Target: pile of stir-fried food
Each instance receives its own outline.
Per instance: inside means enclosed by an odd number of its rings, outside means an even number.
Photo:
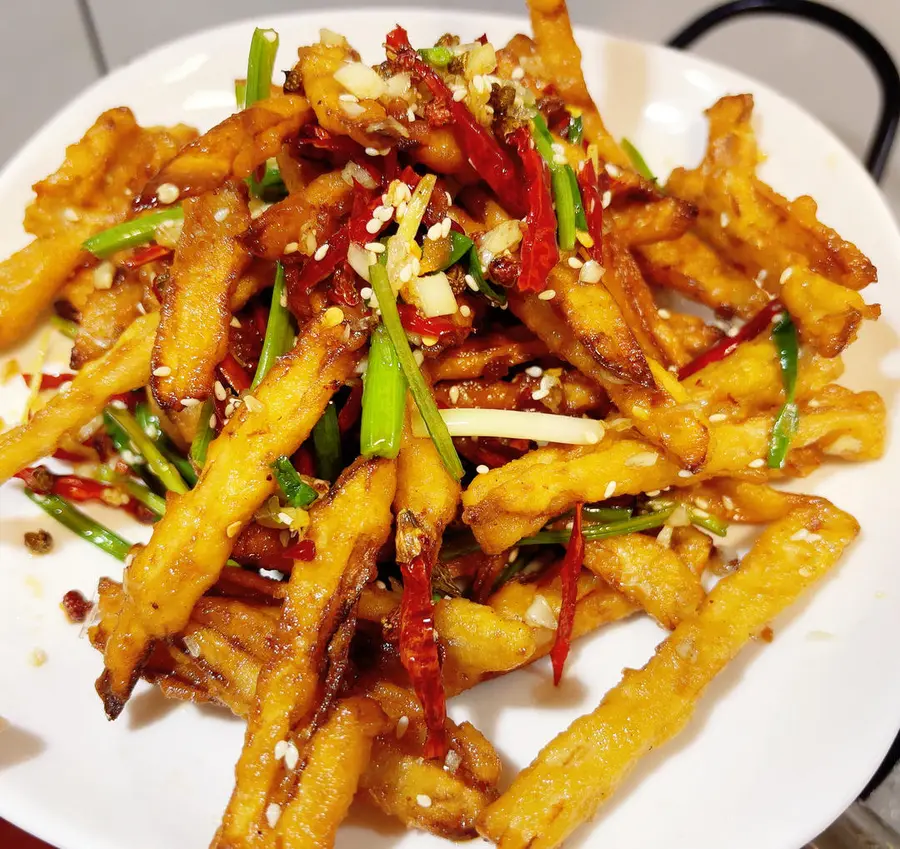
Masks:
[[[505,847],[556,847],[609,796],[637,759],[681,730],[707,683],[782,610],[831,568],[859,529],[855,519],[820,498],[783,492],[769,484],[813,472],[824,460],[869,461],[883,452],[885,410],[879,395],[840,387],[841,352],[879,311],[858,294],[877,277],[866,256],[819,221],[813,199],[788,201],[758,178],[751,96],[728,96],[711,106],[709,147],[701,164],[658,183],[633,145],[610,136],[588,94],[563,0],[533,0],[533,38],[518,35],[506,47],[448,36],[415,50],[401,26],[387,34],[383,61],[371,68],[336,32],[302,48],[282,87],[271,85],[278,36],[257,29],[234,114],[201,136],[186,126],[141,128],[127,107],[106,111],[36,190],[24,222],[35,241],[0,265],[0,344],[18,343],[51,303],[53,328],[72,337],[71,374],[24,374],[32,391],[25,422],[0,436],[0,479],[20,478],[29,499],[125,566],[124,582],[101,580],[89,633],[106,667],[96,685],[108,716],[116,719],[142,677],[173,698],[220,703],[248,722],[232,793],[214,847],[329,846],[357,792],[407,825],[459,839],[479,834]],[[500,795],[498,756],[477,729],[447,719],[447,698],[549,654],[558,683],[573,639],[643,612],[671,632],[643,669],[629,672],[596,709],[563,732]],[[148,545],[134,546],[78,509],[82,501],[119,507],[154,527]],[[729,561],[715,546],[731,521],[765,526],[743,561]],[[74,593],[66,605],[78,618],[90,607]]]

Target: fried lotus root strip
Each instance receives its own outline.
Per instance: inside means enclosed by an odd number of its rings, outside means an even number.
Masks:
[[[790,202],[757,178],[756,169],[760,158],[751,122],[754,103],[751,94],[722,97],[706,112],[710,125],[709,140],[705,158],[696,170],[674,169],[666,186],[670,192],[695,204],[700,210],[696,232],[752,275],[764,270],[768,288],[777,294],[777,282],[785,269],[793,265],[804,265],[835,283],[858,291],[877,280],[877,270],[860,250],[817,219],[817,208],[813,199],[805,196]]]
[[[184,224],[163,296],[160,322],[153,350],[151,388],[158,404],[165,409],[181,409],[182,399],[205,400],[211,392],[215,378],[215,367],[227,353],[231,295],[238,279],[251,259],[238,238],[250,223],[245,186],[229,182],[216,190],[184,202]]]
[[[706,458],[710,439],[708,428],[695,411],[683,407],[661,389],[649,390],[637,385],[629,385],[613,381],[584,345],[576,338],[550,302],[517,293],[510,293],[510,308],[547,346],[553,353],[565,359],[585,374],[590,376],[604,387],[615,405],[627,416],[631,417],[636,428],[651,441],[665,448],[682,463],[691,469],[700,468]]]
[[[37,460],[53,453],[66,433],[81,428],[100,414],[111,396],[139,388],[148,382],[150,374],[150,353],[158,320],[158,314],[149,314],[138,319],[124,332],[112,349],[101,357],[90,362],[75,375],[67,390],[59,392],[27,422],[0,435],[0,482],[4,481],[23,468]]]
[[[835,357],[854,341],[862,320],[876,320],[881,313],[879,305],[867,305],[856,291],[830,281],[826,278],[801,266],[791,266],[785,273],[788,277],[781,288],[781,299],[795,323],[802,341],[811,346],[823,357]]]
[[[270,97],[230,116],[181,150],[176,157],[148,182],[135,202],[135,208],[141,209],[157,206],[157,190],[162,184],[169,183],[177,187],[181,198],[194,196],[218,188],[230,177],[243,180],[268,159],[277,155],[284,140],[295,134],[312,116],[312,111],[305,98],[293,95]]]
[[[721,580],[695,616],[682,622],[641,671],[627,671],[621,681],[592,713],[580,718],[546,746],[528,768],[518,775],[509,790],[480,817],[478,825],[479,833],[503,849],[551,849],[561,844],[581,823],[591,818],[642,756],[674,737],[686,724],[706,686],[762,628],[828,572],[860,529],[854,519],[823,500],[814,498],[765,530],[736,573]]]
[[[514,546],[522,537],[538,532],[548,520],[572,508],[579,501],[590,503],[608,498],[607,488],[614,482],[616,495],[635,494],[675,486],[687,486],[712,477],[740,476],[761,482],[765,480],[764,461],[775,413],[736,423],[724,423],[713,427],[710,454],[705,467],[696,475],[685,477],[673,463],[660,455],[654,462],[651,455],[658,452],[645,442],[629,438],[617,438],[609,433],[598,446],[573,448],[544,447],[475,478],[463,493],[464,518],[485,552],[494,554]],[[801,459],[810,470],[826,455],[855,461],[877,458],[883,452],[885,408],[877,393],[850,393],[838,409],[803,409],[788,459],[788,470]]]
[[[565,0],[529,0],[528,4],[535,43],[545,71],[566,104],[581,111],[584,123],[585,137],[597,145],[601,156],[621,167],[630,168],[630,161],[606,128],[587,87],[581,67],[582,55],[574,36]]]
[[[753,280],[731,264],[710,245],[703,241],[692,231],[674,240],[641,245],[634,251],[641,271],[649,282],[657,286],[675,291],[726,316],[734,315],[749,320],[768,303],[768,295]]]
[[[244,747],[236,767],[236,783],[214,845],[222,847],[247,846],[258,828],[264,834],[267,828],[265,813],[285,769],[274,756],[275,744],[308,730],[321,696],[327,646],[332,635],[354,609],[362,588],[373,576],[375,554],[389,536],[392,519],[390,509],[396,486],[395,463],[384,460],[360,460],[344,472],[331,493],[311,507],[308,537],[316,543],[316,558],[292,573],[279,624],[274,636],[276,647],[258,682],[255,702],[249,718]]]
[[[370,764],[373,740],[385,728],[386,718],[376,702],[365,697],[350,697],[337,703],[327,720],[314,734],[304,755],[304,763],[293,798],[281,811],[277,824],[278,845],[286,849],[326,849],[333,846],[338,826],[347,815],[363,773]]]
[[[642,608],[666,628],[672,629],[695,612],[705,594],[697,577],[674,551],[660,545],[654,538],[641,534],[630,534],[591,542],[585,544],[585,566],[634,603]]]
[[[366,688],[367,694],[378,702],[390,720],[390,729],[375,740],[371,762],[360,783],[375,804],[386,813],[396,817],[406,825],[456,840],[474,837],[476,817],[499,795],[497,787],[501,771],[500,759],[488,740],[470,723],[456,724],[447,719],[447,732],[450,748],[444,762],[425,760],[420,756],[427,731],[416,695],[407,689],[382,680]]]
[[[120,273],[110,289],[103,290],[93,289],[87,301],[79,311],[78,333],[74,341],[70,357],[70,366],[76,370],[108,351],[130,324],[140,316],[144,298],[144,288],[137,274],[131,273]]]
[[[248,396],[217,439],[210,444],[206,465],[195,488],[169,503],[169,510],[156,526],[150,543],[140,551],[126,571],[128,593],[117,627],[105,650],[106,669],[96,685],[111,719],[119,714],[135,683],[152,641],[175,635],[184,627],[198,598],[215,583],[230,554],[235,538],[276,486],[270,467],[278,456],[292,454],[308,436],[334,391],[351,373],[358,360],[358,350],[365,337],[359,328],[345,323],[332,326],[321,314],[304,327],[292,352],[277,360],[253,397]],[[349,339],[342,338],[349,327]]]

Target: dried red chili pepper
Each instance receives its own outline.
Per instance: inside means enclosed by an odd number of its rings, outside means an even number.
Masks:
[[[512,135],[512,139],[520,155],[524,169],[526,192],[530,207],[525,218],[526,232],[522,240],[520,253],[521,271],[518,280],[518,288],[523,291],[541,292],[546,288],[548,276],[559,260],[559,253],[556,236],[557,222],[553,207],[550,173],[545,161],[534,145],[531,135],[527,129],[519,128]]]
[[[777,298],[763,308],[742,327],[735,336],[723,338],[709,349],[681,368],[678,373],[678,379],[683,380],[711,364],[719,361],[732,354],[739,345],[756,337],[766,330],[772,323],[776,316],[785,311],[783,304]]]
[[[602,199],[598,187],[596,174],[592,162],[589,160],[584,163],[578,174],[578,182],[582,197],[582,201],[588,228],[593,244],[589,251],[593,259],[600,264],[603,265],[603,210]]]
[[[165,258],[173,253],[172,249],[155,243],[135,250],[131,256],[121,263],[122,267],[129,269],[135,269],[151,262]]]
[[[239,394],[249,388],[252,382],[250,376],[230,352],[228,352],[218,366],[219,373],[232,388]]]
[[[341,434],[344,434],[352,428],[358,421],[361,416],[363,387],[361,382],[357,382],[352,385],[351,390],[345,402],[338,415],[338,427]]]
[[[314,541],[310,539],[302,539],[286,547],[283,552],[283,556],[289,560],[304,561],[310,561],[314,559],[316,555],[316,546]]]
[[[304,445],[299,448],[292,457],[292,463],[299,474],[311,477],[315,477],[316,473],[314,457],[308,446]]]
[[[75,375],[71,373],[62,373],[57,375],[45,374],[41,375],[40,390],[57,389],[63,384],[68,382],[74,379]],[[33,375],[29,373],[22,373],[21,376],[30,388],[31,386]]]
[[[428,65],[410,45],[407,32],[398,25],[387,37],[386,44],[389,59],[424,83],[435,99],[445,102],[453,117],[453,126],[464,153],[476,171],[491,188],[507,211],[515,217],[523,217],[527,208],[522,191],[518,169],[513,159],[487,130],[480,125],[463,102],[454,100],[450,89],[435,69]]]
[[[410,332],[420,334],[420,335],[440,338],[442,334],[451,333],[459,329],[457,325],[451,320],[439,317],[427,318],[421,315],[413,304],[398,304],[398,310],[403,327]]]
[[[446,698],[442,682],[440,663],[434,631],[431,574],[433,565],[423,551],[410,562],[400,564],[403,581],[403,590],[400,613],[400,631],[399,646],[401,662],[409,675],[415,691],[422,705],[427,731],[424,753],[425,758],[446,758],[448,744],[445,726],[446,718]]]
[[[580,501],[576,506],[571,536],[560,573],[561,585],[561,604],[555,641],[550,653],[554,676],[554,685],[559,685],[570,648],[577,598],[577,581],[584,558],[584,539],[582,531],[582,511],[583,505]]]

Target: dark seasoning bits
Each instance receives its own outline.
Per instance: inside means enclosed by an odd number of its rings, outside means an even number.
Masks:
[[[53,539],[50,533],[44,529],[31,532],[24,533],[24,542],[30,553],[37,555],[41,555],[49,553],[53,547]]]

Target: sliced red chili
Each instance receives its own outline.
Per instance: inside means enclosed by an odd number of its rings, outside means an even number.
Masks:
[[[151,262],[165,258],[173,253],[172,249],[155,243],[136,249],[128,259],[121,263],[122,267],[129,269],[135,269]]]
[[[345,402],[338,415],[338,426],[341,433],[344,434],[352,428],[358,421],[361,416],[363,387],[361,382],[357,382],[352,385],[350,393]]]
[[[522,240],[520,253],[521,271],[518,280],[518,288],[523,291],[541,292],[546,288],[548,276],[559,260],[559,252],[556,238],[557,222],[553,207],[550,173],[545,161],[535,147],[530,133],[523,127],[516,130],[512,136],[523,164],[529,209],[525,218],[526,232]]]
[[[251,384],[251,377],[230,352],[228,352],[218,366],[219,373],[232,388],[239,394],[249,388]]]
[[[445,103],[453,118],[453,126],[459,143],[472,166],[491,188],[507,211],[515,217],[523,217],[527,208],[522,191],[518,169],[513,159],[487,130],[481,126],[463,102],[454,100],[449,87],[435,69],[428,65],[411,46],[406,30],[398,25],[387,37],[387,50],[389,59],[424,83],[434,98]]]
[[[292,463],[299,474],[311,477],[315,477],[316,473],[315,463],[313,455],[310,449],[306,445],[302,445],[295,453],[292,458]]]
[[[413,304],[398,304],[398,310],[403,327],[410,332],[422,335],[440,338],[442,334],[455,332],[458,328],[454,322],[448,319],[439,317],[427,318],[421,315]]]
[[[57,375],[45,374],[41,375],[40,390],[57,389],[63,384],[68,382],[74,379],[75,375],[71,373],[62,373]],[[33,375],[28,373],[22,373],[21,376],[26,383],[31,387]]]
[[[708,365],[720,361],[733,353],[740,344],[752,340],[766,330],[772,323],[775,317],[785,309],[782,303],[776,299],[763,308],[744,325],[740,329],[735,336],[723,338],[709,349],[681,368],[678,374],[679,380],[683,380],[699,371]]]
[[[593,244],[589,251],[593,259],[602,265],[603,259],[603,210],[602,199],[598,187],[597,178],[592,161],[588,160],[582,167],[578,174],[578,182],[582,197],[582,201],[588,228]]]
[[[423,709],[427,733],[424,754],[426,758],[446,758],[448,744],[445,726],[446,718],[446,698],[442,681],[440,663],[434,631],[431,574],[433,565],[423,552],[410,562],[400,564],[403,581],[403,590],[400,614],[400,659],[410,678]]]
[[[560,573],[561,587],[561,604],[555,641],[550,653],[554,676],[554,684],[559,685],[570,648],[577,598],[577,581],[584,558],[584,539],[582,531],[582,511],[583,505],[580,501],[576,505],[572,532]]]
[[[310,539],[302,539],[286,547],[283,552],[283,556],[289,560],[304,561],[310,561],[314,559],[316,555],[316,546],[314,541]]]

